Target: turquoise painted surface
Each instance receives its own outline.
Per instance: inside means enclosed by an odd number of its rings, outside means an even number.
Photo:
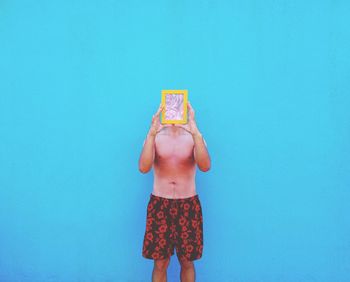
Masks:
[[[141,257],[141,252],[147,201],[152,188],[152,172],[143,176],[137,169],[138,157],[153,114],[158,109],[161,89],[188,89],[190,100],[196,112],[197,123],[207,142],[212,159],[212,169],[207,173],[197,172],[197,188],[203,207],[205,244],[203,258],[196,262],[197,281],[285,282],[308,281],[349,281],[350,249],[350,184],[350,60],[349,1],[164,1],[5,1],[0,4],[0,281],[150,281],[152,262]],[[178,281],[179,265],[174,255],[169,270],[169,281]]]

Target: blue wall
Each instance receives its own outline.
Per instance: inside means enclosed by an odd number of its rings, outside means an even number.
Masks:
[[[48,282],[61,281],[149,281],[153,264],[141,256],[147,202],[152,188],[153,172],[143,175],[138,171],[137,162],[151,119],[159,104],[161,89],[188,89],[190,100],[196,112],[197,123],[207,142],[212,161],[212,168],[207,174],[197,170],[197,191],[202,202],[204,221],[204,250],[202,259],[196,262],[197,281],[278,282],[317,281],[344,282],[350,280],[350,96],[350,4],[347,0],[331,1],[252,1],[96,1],[5,1],[0,3],[0,281]],[[173,255],[169,271],[169,281],[178,281],[178,260]]]

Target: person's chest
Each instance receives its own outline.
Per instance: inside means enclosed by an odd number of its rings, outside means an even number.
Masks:
[[[192,136],[189,134],[184,134],[175,137],[167,135],[158,135],[155,141],[156,157],[160,160],[176,160],[180,161],[193,159],[193,155],[194,143]]]

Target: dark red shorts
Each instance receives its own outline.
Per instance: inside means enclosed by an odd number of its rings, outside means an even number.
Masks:
[[[176,249],[177,256],[181,259],[193,260],[201,258],[203,249],[203,223],[202,210],[198,194],[188,198],[176,199],[170,199],[156,196],[151,193],[147,208],[146,230],[144,235],[142,255],[146,258],[153,259],[162,259],[167,258],[174,254],[174,246]]]

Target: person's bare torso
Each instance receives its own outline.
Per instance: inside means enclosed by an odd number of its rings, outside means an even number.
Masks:
[[[154,183],[152,195],[168,198],[186,198],[196,195],[195,179],[196,167],[194,156],[194,143],[192,135],[184,129],[177,127],[175,131],[171,126],[167,126],[160,131],[156,136],[155,141],[155,157],[153,166],[154,170]]]

